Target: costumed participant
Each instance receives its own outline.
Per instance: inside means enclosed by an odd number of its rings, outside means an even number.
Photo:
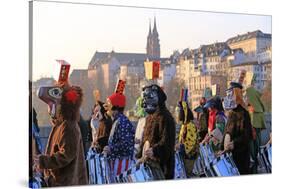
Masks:
[[[261,143],[261,130],[266,128],[264,115],[265,109],[263,104],[261,100],[261,95],[254,87],[250,87],[246,89],[246,95],[247,99],[248,109],[250,115],[251,121],[252,126],[255,131],[255,136],[254,134],[253,139],[250,144],[251,156],[255,162],[253,168],[252,173],[257,173],[258,160],[257,157],[260,149]]]
[[[203,141],[200,142],[203,143],[207,143],[209,142],[210,136],[213,130],[217,128],[222,132],[220,133],[224,133],[225,126],[227,121],[227,117],[225,116],[223,107],[222,102],[219,96],[216,96],[207,101],[207,102],[204,106],[204,108],[207,108],[209,113],[208,120],[208,133],[205,137]]]
[[[136,154],[136,158],[141,158],[143,154],[147,158],[146,162],[160,169],[164,173],[163,178],[154,178],[157,179],[174,179],[175,154],[174,150],[175,144],[175,122],[171,114],[166,107],[165,102],[167,97],[163,90],[157,85],[153,84],[154,85],[147,86],[143,88],[143,99],[144,97],[143,105],[144,109],[148,114],[146,118],[146,122],[144,132],[143,141],[141,145],[141,149],[145,152]],[[144,146],[149,148],[143,150]]]
[[[46,184],[43,177],[42,172],[42,171],[36,168],[36,165],[33,160],[38,156],[38,155],[43,153],[43,147],[40,138],[40,130],[38,125],[37,114],[34,108],[32,108],[32,113],[29,115],[31,120],[33,121],[30,120],[31,125],[32,123],[31,130],[31,135],[29,136],[31,141],[30,143],[31,147],[30,149],[31,151],[29,159],[30,166],[29,171],[29,187],[32,188],[37,188],[46,187]]]
[[[143,139],[143,134],[145,125],[146,117],[147,113],[145,111],[143,107],[143,98],[141,95],[137,100],[135,106],[135,116],[139,118],[138,123],[136,129],[135,136],[135,140],[134,153],[135,155],[139,153],[140,153],[141,149],[140,148],[140,144],[142,143]]]
[[[249,174],[250,158],[250,151],[249,144],[252,137],[252,128],[251,123],[250,116],[246,108],[247,108],[243,100],[242,91],[242,86],[240,83],[230,82],[231,87],[226,91],[227,95],[224,99],[223,103],[225,110],[229,111],[228,114],[228,118],[224,134],[222,149],[224,151],[231,151],[233,156],[234,161],[238,169],[240,174]]]
[[[64,61],[61,61],[61,67],[58,82],[56,86],[39,87],[38,95],[41,100],[48,104],[48,111],[50,115],[52,128],[46,148],[45,154],[39,156],[34,158],[35,162],[39,169],[43,169],[46,181],[49,187],[58,186],[64,186],[88,184],[88,181],[86,167],[86,162],[84,158],[83,143],[80,129],[78,125],[79,115],[79,111],[82,101],[83,94],[81,88],[77,86],[70,86],[68,83],[68,74],[70,65]]]
[[[108,146],[104,146],[103,153],[107,154],[110,161],[111,172],[111,176],[112,182],[115,182],[114,179],[116,176],[129,169],[133,162],[134,144],[134,137],[135,131],[134,127],[127,117],[123,114],[126,103],[126,97],[122,94],[125,86],[125,81],[119,80],[116,92],[107,98],[106,106],[107,114],[113,118],[113,124],[110,133],[108,142]]]
[[[91,144],[90,143],[91,140],[89,136],[90,134],[90,130],[88,126],[87,121],[85,121],[83,117],[81,111],[80,114],[79,118],[78,123],[80,130],[82,138],[83,143],[84,155],[86,160],[87,153],[89,148]]]
[[[187,176],[191,177],[194,164],[198,154],[198,149],[199,145],[198,142],[197,129],[193,121],[194,117],[192,112],[188,105],[187,100],[187,89],[183,89],[182,91],[181,100],[178,102],[179,114],[178,118],[181,123],[181,127],[179,137],[179,144],[176,145],[176,149],[180,151],[180,145],[183,144],[184,148],[184,161],[185,167],[187,174]]]
[[[196,116],[197,121],[198,135],[199,135],[198,142],[201,142],[204,138],[208,132],[208,118],[209,114],[208,113],[208,109],[203,106],[206,104],[206,98],[204,97],[203,96],[200,100],[200,105],[193,110],[197,113],[197,118]]]
[[[102,152],[104,147],[108,145],[108,141],[110,133],[112,126],[112,120],[110,116],[109,115],[108,116],[104,107],[104,103],[100,101],[97,101],[97,103],[95,107],[93,116],[91,125],[92,129],[93,127],[97,128],[95,136],[95,138],[93,138],[93,147],[95,147],[98,153],[101,153]]]

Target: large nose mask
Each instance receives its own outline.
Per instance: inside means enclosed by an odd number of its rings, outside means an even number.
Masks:
[[[155,88],[145,88],[143,94],[143,107],[145,111],[149,114],[151,114],[155,112],[157,108],[159,100],[157,90],[157,88],[153,89]]]
[[[40,99],[48,105],[48,107],[49,113],[52,118],[55,118],[56,116],[56,114],[57,108],[61,100],[62,96],[62,88],[58,87],[48,86],[43,86],[45,87],[40,87],[37,94],[39,98]]]

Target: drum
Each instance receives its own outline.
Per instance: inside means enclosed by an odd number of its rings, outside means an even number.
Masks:
[[[115,181],[118,183],[128,183],[141,182],[153,180],[152,175],[152,173],[149,167],[143,163],[141,164],[132,166],[131,168],[117,176],[116,175]]]
[[[87,154],[88,167],[89,175],[89,184],[106,184],[111,183],[110,180],[110,168],[109,163],[107,157],[103,154],[98,154],[94,149],[90,149]]]
[[[161,180],[165,179],[164,175],[161,169],[156,165],[150,162],[149,163],[145,162],[147,163],[143,163],[136,165],[132,166],[131,168],[117,176],[116,175],[115,181],[118,183],[129,183],[142,182],[156,180]]]
[[[200,177],[204,177],[205,175],[203,164],[203,161],[202,161],[200,156],[199,155],[194,164],[194,165],[192,173],[197,176]]]
[[[185,168],[184,161],[182,157],[179,152],[175,152],[175,166],[174,175],[174,179],[183,179],[187,178],[187,174]]]
[[[210,163],[210,167],[208,171],[212,174],[209,175],[221,177],[224,176],[235,176],[240,175],[238,169],[235,164],[232,157],[232,154],[228,153],[224,153],[226,154],[223,154],[214,160]]]
[[[258,154],[258,158],[259,164],[265,171],[267,173],[271,173],[272,171],[272,146],[269,144],[265,146],[261,146],[260,149],[260,154]]]
[[[201,160],[203,163],[203,168],[209,167],[210,163],[216,158],[214,153],[213,150],[209,144],[200,144],[199,147],[200,156]]]

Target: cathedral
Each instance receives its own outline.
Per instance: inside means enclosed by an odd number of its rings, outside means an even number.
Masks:
[[[149,32],[147,38],[147,40],[146,53],[149,59],[159,59],[160,57],[160,50],[159,35],[157,29],[156,23],[156,19],[154,16],[154,24],[152,32],[151,29],[151,23],[149,23]]]

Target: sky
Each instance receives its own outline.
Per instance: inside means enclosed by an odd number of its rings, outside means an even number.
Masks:
[[[153,27],[153,20],[155,15],[160,42],[161,57],[169,57],[175,49],[181,51],[186,48],[196,49],[203,44],[208,44],[225,41],[230,38],[240,34],[257,30],[267,33],[271,33],[271,16],[205,12],[155,9],[108,6],[41,2],[35,1],[33,5],[33,75],[32,80],[36,80],[42,77],[50,77],[54,76],[54,68],[57,64],[56,59],[63,59],[71,64],[71,69],[87,69],[89,63],[91,59],[96,51],[105,52],[113,51],[119,52],[145,53],[145,51],[150,19]]]

